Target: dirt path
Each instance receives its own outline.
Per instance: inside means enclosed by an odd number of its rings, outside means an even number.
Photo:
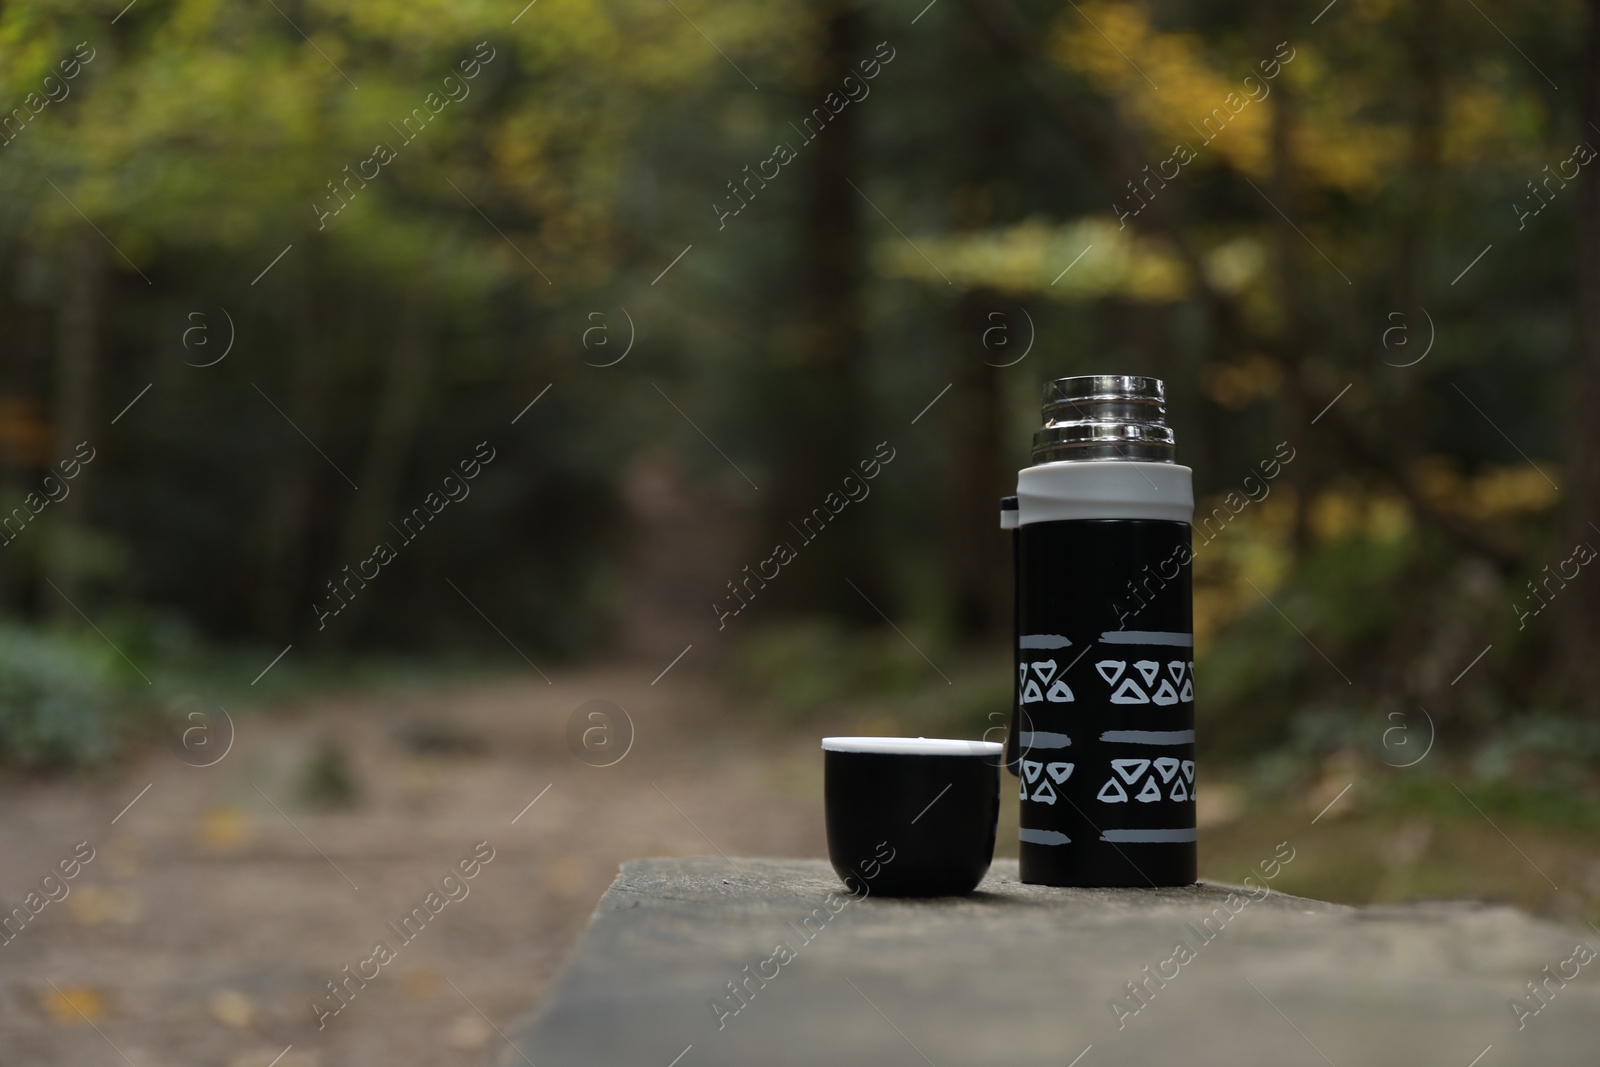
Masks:
[[[287,1067],[494,1063],[506,1047],[496,1030],[538,1001],[622,859],[647,855],[823,855],[819,758],[811,738],[762,746],[727,721],[686,670],[651,688],[649,671],[617,669],[406,696],[312,705],[293,713],[239,718],[231,751],[212,767],[192,768],[164,749],[144,751],[104,779],[10,782],[1,786],[0,899],[14,906],[83,840],[95,849],[60,901],[48,903],[0,953],[0,1063],[20,1065],[94,1064],[267,1066]],[[613,767],[589,766],[570,751],[566,727],[575,708],[598,697],[626,708],[637,731],[631,750]],[[321,812],[303,803],[305,770],[328,740],[346,752],[360,798],[353,807]],[[320,1028],[311,1002],[337,1005],[325,986],[347,967],[373,976]],[[470,881],[440,883],[442,874],[475,852],[492,855]],[[391,927],[419,905],[430,920],[408,944]],[[380,940],[394,953],[390,962],[367,963]]]

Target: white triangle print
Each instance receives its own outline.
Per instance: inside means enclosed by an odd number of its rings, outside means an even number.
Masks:
[[[1029,679],[1024,688],[1022,699],[1022,703],[1031,703],[1043,700],[1043,695],[1037,681]]]
[[[1160,789],[1153,776],[1147,779],[1135,799],[1147,803],[1163,799]]]
[[[1128,785],[1133,783],[1147,771],[1151,760],[1143,759],[1123,758],[1110,761],[1118,774]]]
[[[1155,661],[1150,660],[1136,661],[1133,665],[1143,677],[1146,686],[1153,685],[1160,668],[1159,664]]]
[[[1050,783],[1042,779],[1030,800],[1051,805],[1056,802],[1057,796]]]
[[[1057,660],[1049,660],[1033,662],[1030,667],[1038,676],[1041,682],[1048,684],[1057,667]]]
[[[1026,800],[1028,796],[1026,783],[1019,779],[1019,799]]]
[[[1031,783],[1037,781],[1043,769],[1043,763],[1026,760],[1021,760],[1025,783]]]
[[[1181,683],[1185,675],[1186,665],[1184,661],[1171,661],[1167,663],[1168,672],[1174,681]]]
[[[1125,678],[1121,685],[1110,697],[1111,703],[1124,704],[1146,704],[1150,702],[1145,692],[1138,686],[1133,678]]]
[[[1164,678],[1151,699],[1158,705],[1166,706],[1178,703],[1180,699],[1170,680]]]
[[[1154,760],[1154,767],[1161,777],[1162,783],[1170,783],[1179,770],[1180,761],[1170,757],[1161,757]]]
[[[1058,784],[1064,784],[1072,774],[1075,765],[1070,762],[1053,762],[1046,765],[1046,773],[1051,780]]]
[[[1188,800],[1190,795],[1183,782],[1180,778],[1173,787],[1169,799],[1175,801],[1184,801]]]
[[[1194,783],[1194,776],[1195,766],[1193,762],[1186,760],[1181,762],[1181,767],[1184,779],[1190,783]]]
[[[1018,682],[1019,685],[1026,681],[1028,665],[1026,662],[1018,664],[1019,677]]]
[[[1098,800],[1107,803],[1127,802],[1128,796],[1122,785],[1116,778],[1112,777],[1102,786],[1097,795]]]
[[[1186,679],[1183,684],[1183,687],[1179,695],[1180,702],[1189,702],[1193,700],[1193,691],[1192,680]]]
[[[1117,661],[1105,660],[1095,663],[1096,669],[1108,685],[1114,685],[1126,670],[1126,661]]]
[[[1057,679],[1046,694],[1046,700],[1053,702],[1073,702],[1075,698],[1073,693],[1063,679]]]

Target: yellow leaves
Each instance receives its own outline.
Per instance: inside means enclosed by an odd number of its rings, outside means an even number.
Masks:
[[[1460,166],[1480,163],[1485,160],[1529,164],[1536,169],[1548,161],[1552,150],[1561,148],[1561,143],[1542,136],[1548,120],[1543,102],[1535,90],[1525,88],[1520,91],[1498,79],[1477,79],[1453,88],[1445,100],[1440,132],[1442,161],[1448,165]]]
[[[944,286],[946,278],[960,288],[990,288],[1013,294],[1036,293],[1060,300],[1086,300],[1109,296],[1152,302],[1176,301],[1186,290],[1183,268],[1175,255],[1153,240],[1133,237],[1133,231],[1103,217],[1090,217],[1058,227],[1033,219],[1010,227],[940,238],[914,237],[915,249],[897,235],[879,242],[876,259],[883,274]]]
[[[529,111],[524,111],[510,118],[488,137],[488,144],[497,172],[508,185],[536,187],[548,178],[551,167],[546,152],[548,122],[545,117]]]
[[[1078,6],[1072,14],[1063,11],[1064,21],[1052,51],[1061,65],[1087,75],[1100,86],[1131,90],[1136,80],[1154,92],[1159,91],[1158,83],[1145,82],[1138,62],[1129,56],[1129,51],[1148,60],[1151,31],[1143,11],[1133,4],[1122,3],[1090,2]],[[1164,45],[1170,49],[1179,44],[1174,34]],[[1161,66],[1151,63],[1161,73]]]
[[[1197,639],[1201,643],[1236,618],[1260,605],[1260,595],[1251,584],[1270,595],[1290,571],[1296,503],[1293,489],[1279,480],[1260,504],[1250,504],[1206,540],[1205,518],[1223,506],[1220,497],[1197,501],[1194,568],[1194,620]],[[1551,509],[1559,496],[1539,472],[1526,464],[1487,467],[1473,477],[1459,474],[1445,457],[1431,457],[1413,470],[1419,491],[1433,508],[1466,521],[1478,522],[1519,517]],[[1414,534],[1417,524],[1406,501],[1395,491],[1341,483],[1318,493],[1305,508],[1311,541],[1320,546],[1355,540],[1389,544]]]
[[[314,34],[306,22],[318,25],[347,25],[357,32],[351,35],[358,38],[379,37],[415,55],[445,43],[454,48],[504,34],[525,0],[515,3],[490,0],[317,0],[301,16],[288,9],[297,23]],[[541,28],[547,34],[559,33],[559,27],[546,22]],[[539,0],[536,12],[550,0]],[[270,7],[266,10],[275,18],[279,17]]]
[[[1151,27],[1142,9],[1133,4],[1104,0],[1080,5],[1081,11],[1064,11],[1050,53],[1064,67],[1085,76],[1092,85],[1117,101],[1119,109],[1147,132],[1147,150],[1165,158],[1173,142],[1187,143],[1198,155],[1196,163],[1212,164],[1208,148],[1230,166],[1259,177],[1267,171],[1270,83],[1250,60],[1239,64],[1237,71],[1219,72],[1207,63],[1204,43],[1193,34],[1160,32]]]
[[[1409,510],[1401,499],[1391,493],[1375,493],[1346,489],[1333,489],[1319,494],[1309,509],[1310,528],[1317,539],[1324,543],[1354,538],[1362,538],[1377,541],[1393,540],[1410,532],[1412,525]]]
[[[1239,236],[1220,245],[1205,256],[1204,269],[1209,283],[1216,289],[1230,293],[1243,293],[1262,273],[1266,264],[1266,250],[1258,239]]]
[[[1502,467],[1485,472],[1468,484],[1472,486],[1470,497],[1483,515],[1490,517],[1544,511],[1554,507],[1559,497],[1558,490],[1540,472],[1529,467],[1520,466]],[[1547,462],[1546,466],[1555,467]]]
[[[1252,503],[1218,531],[1214,528],[1207,542],[1203,526],[1197,527],[1194,538],[1193,589],[1193,621],[1197,644],[1206,645],[1214,634],[1259,602],[1259,595],[1251,585],[1270,593],[1288,572],[1291,559],[1288,537],[1293,518],[1293,499],[1287,487],[1277,486],[1261,503]],[[1223,505],[1220,498],[1197,501],[1196,520],[1201,521]]]
[[[709,83],[748,86],[732,65],[758,76],[765,65],[760,55],[792,42],[803,8],[785,4],[750,5],[717,0],[681,0],[675,6],[653,0],[538,0],[509,30],[517,39],[518,56],[537,69],[582,64],[591,70],[574,72],[578,79],[603,75],[611,86],[651,91],[676,90]],[[510,10],[519,11],[527,0],[519,0]]]
[[[1156,30],[1138,5],[1117,0],[1097,0],[1063,12],[1048,52],[1060,66],[1079,74],[1114,102],[1121,113],[1141,130],[1148,164],[1167,158],[1175,142],[1191,147],[1200,166],[1221,164],[1256,179],[1270,173],[1273,94],[1290,87],[1298,95],[1291,141],[1296,177],[1311,184],[1348,193],[1368,192],[1387,180],[1406,151],[1406,137],[1400,125],[1370,119],[1381,85],[1362,93],[1362,82],[1340,78],[1335,92],[1317,53],[1303,42],[1285,42],[1269,52],[1211,60],[1207,46],[1194,34]]]
[[[1203,643],[1237,618],[1261,606],[1261,593],[1271,594],[1289,574],[1293,563],[1292,541],[1296,512],[1296,494],[1281,475],[1259,503],[1250,503],[1225,523],[1215,519],[1208,528],[1204,521],[1219,511],[1227,515],[1222,496],[1197,501],[1193,572],[1194,622],[1197,643]],[[1311,541],[1322,546],[1352,539],[1389,543],[1410,534],[1415,526],[1408,505],[1395,491],[1373,490],[1351,484],[1327,488],[1312,498],[1306,510]]]
[[[1320,67],[1319,56],[1302,47],[1296,69],[1286,67],[1286,75],[1292,75],[1295,89],[1299,94],[1297,120],[1292,131],[1292,153],[1296,176],[1313,184],[1347,193],[1371,192],[1390,180],[1407,155],[1409,136],[1400,124],[1370,121],[1363,116],[1382,105],[1381,86],[1368,83],[1349,86],[1334,83]]]
[[[1206,394],[1218,404],[1231,410],[1239,410],[1259,400],[1275,395],[1281,385],[1283,376],[1276,362],[1261,354],[1254,354],[1237,363],[1212,363],[1206,367],[1203,385]]]
[[[1188,269],[1171,248],[1158,239],[1136,235],[1135,230],[1104,216],[1088,216],[1063,225],[1032,218],[1012,226],[939,237],[913,237],[915,248],[898,235],[884,238],[877,247],[875,259],[881,274],[942,286],[948,283],[963,289],[986,288],[1014,295],[1035,294],[1062,301],[1088,301],[1108,297],[1151,303],[1167,303],[1184,298],[1192,289]],[[1245,291],[1263,274],[1266,253],[1255,238],[1236,238],[1202,254],[1201,268],[1211,286],[1234,294]]]
[[[706,62],[694,62],[681,54],[690,42],[678,31],[694,32],[670,6],[663,4],[646,11],[635,4],[620,7],[589,0],[538,0],[511,29],[518,39],[518,54],[539,66],[551,66],[574,54],[583,55],[632,81],[663,87],[684,80],[685,75],[710,65]],[[560,27],[560,34],[551,33],[551,26]]]
[[[534,6],[524,7],[528,0],[517,0],[517,10],[521,13],[513,30],[525,41],[540,42],[540,51],[551,48],[553,34],[549,31],[557,26],[566,40],[559,43],[564,48],[607,60],[615,59],[619,50],[626,48],[629,42],[628,28],[618,16],[623,13],[598,0],[538,0]],[[656,12],[664,17],[668,12]]]
[[[543,262],[542,242],[554,242],[579,277],[608,240],[622,145],[663,91],[686,90],[735,78],[722,56],[671,5],[643,0],[508,0],[318,0],[289,12],[314,46],[269,5],[239,7],[216,0],[178,0],[172,5],[132,11],[140,33],[122,49],[107,51],[74,83],[70,106],[47,108],[0,166],[25,169],[28,155],[52,159],[58,185],[136,262],[145,263],[157,243],[281,249],[279,235],[318,230],[314,204],[383,141],[401,152],[325,236],[348,258],[383,272],[389,263],[467,278],[480,294],[492,278],[527,272],[527,265],[493,232],[468,231],[485,251],[445,262],[434,254],[443,232],[456,229],[448,207],[427,216],[400,206],[431,197],[454,198],[443,178],[454,177],[480,203],[510,200],[539,226],[538,238],[503,224],[531,258]],[[790,46],[805,12],[796,5],[740,5],[718,0],[681,0],[680,6],[738,61],[751,49]],[[394,127],[442,83],[484,39],[498,53],[408,149]],[[23,52],[40,71],[66,54],[32,19],[33,8],[0,9],[0,40],[16,40],[0,83],[20,72]],[[82,225],[76,213],[47,187],[25,207],[41,230]],[[460,176],[487,152],[493,161],[476,190]]]
[[[1442,513],[1470,521],[1483,521],[1514,518],[1549,510],[1558,502],[1559,494],[1544,474],[1527,464],[1489,466],[1475,476],[1469,477],[1459,474],[1450,458],[1440,456],[1427,458],[1417,465],[1414,474],[1419,491],[1429,504]],[[1542,460],[1539,466],[1547,473],[1553,471],[1553,464]]]
[[[207,34],[215,27],[222,0],[184,0],[172,8],[171,14],[163,27],[163,33],[177,43],[201,43]]]
[[[1443,123],[1441,134],[1443,155],[1451,161],[1474,158],[1483,147],[1500,142],[1507,127],[1505,104],[1499,93],[1482,86],[1466,86],[1448,102],[1449,120]]]

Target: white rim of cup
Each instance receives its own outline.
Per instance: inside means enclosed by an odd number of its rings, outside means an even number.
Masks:
[[[846,753],[924,755],[954,755],[991,756],[1000,754],[1004,748],[1000,742],[935,738],[841,736],[822,738],[822,750]]]

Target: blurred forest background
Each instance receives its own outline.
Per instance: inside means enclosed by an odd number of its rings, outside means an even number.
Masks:
[[[1002,721],[1009,702],[1009,550],[995,511],[1027,457],[1043,381],[1072,373],[1147,373],[1166,379],[1170,419],[1214,530],[1195,568],[1202,754],[1236,808],[1293,789],[1323,803],[1361,776],[1390,784],[1365,795],[1464,813],[1463,788],[1485,812],[1591,835],[1600,824],[1600,578],[1590,573],[1600,463],[1600,19],[1600,4],[1362,0],[1245,2],[964,0],[901,3],[585,0],[407,3],[24,0],[0,5],[0,354],[0,750],[10,770],[113,762],[193,697],[267,706],[327,688],[414,677],[626,663],[699,674],[729,694],[729,730],[850,728],[976,735]],[[874,453],[894,458],[810,545],[794,529]],[[779,540],[799,554],[751,598],[734,596]],[[469,490],[410,539],[398,524],[454,484]],[[1239,502],[1261,462],[1293,452],[1264,499]],[[387,539],[396,553],[369,582],[340,585]],[[483,441],[494,458],[459,481]]]

